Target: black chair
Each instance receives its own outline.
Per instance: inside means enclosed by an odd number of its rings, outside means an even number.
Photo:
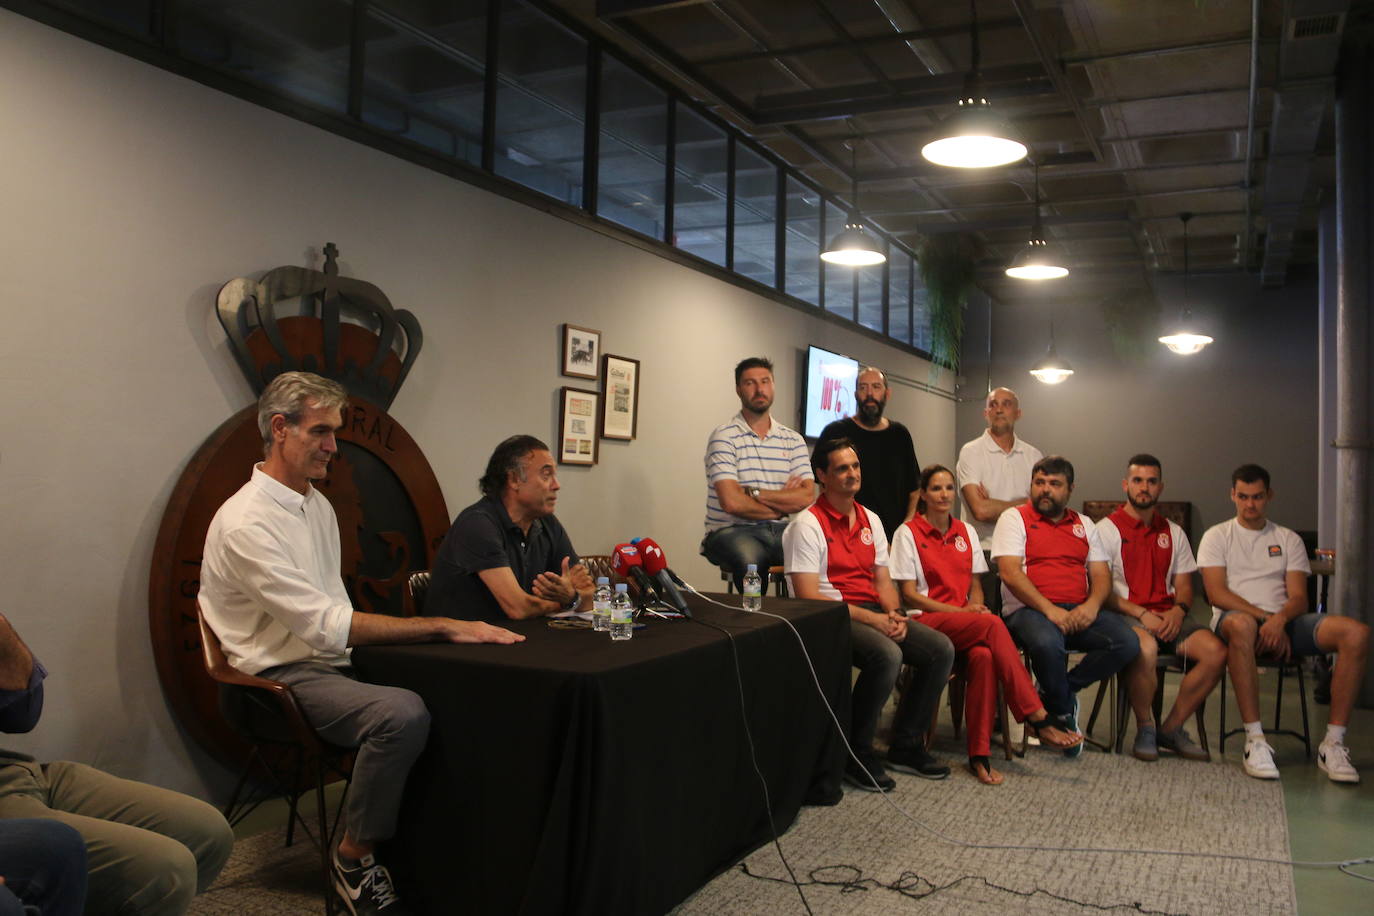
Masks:
[[[787,581],[783,566],[770,566],[767,571],[767,576],[773,590],[773,596],[781,598],[790,597]],[[734,593],[734,584],[732,574],[727,570],[721,568],[721,578],[727,585],[726,591],[729,595]]]
[[[330,856],[351,774],[353,750],[332,745],[322,740],[305,718],[287,684],[243,673],[229,664],[218,639],[198,606],[197,612],[205,671],[219,686],[219,706],[227,722],[251,745],[249,754],[223,815],[234,826],[266,799],[279,796],[286,799],[289,807],[286,846],[292,845],[297,823],[321,852],[326,916],[334,914],[335,896]],[[324,797],[324,786],[335,777],[343,779],[345,787],[331,825]],[[314,831],[299,809],[299,798],[313,788],[317,807],[317,823]],[[248,782],[256,769],[263,785],[251,787]]]
[[[1157,725],[1162,721],[1162,717],[1165,675],[1169,673],[1185,674],[1187,669],[1187,660],[1178,655],[1159,655],[1156,661],[1157,684],[1152,703],[1154,719]],[[1117,712],[1117,724],[1114,746],[1117,754],[1123,751],[1126,725],[1129,720],[1129,697],[1124,684],[1120,682],[1122,674],[1118,673],[1116,690]],[[1195,725],[1198,732],[1200,746],[1205,750],[1210,752],[1204,716],[1206,703],[1205,697],[1195,712]]]
[[[1265,735],[1284,735],[1300,739],[1304,745],[1306,758],[1311,759],[1311,739],[1307,695],[1304,672],[1304,658],[1297,658],[1283,661],[1259,657],[1256,664],[1262,668],[1276,668],[1278,677],[1275,699],[1274,715],[1272,726],[1265,726]],[[1301,704],[1302,732],[1281,728],[1283,688],[1285,676],[1296,672]],[[1226,696],[1229,671],[1222,674],[1220,689],[1220,742],[1221,754],[1225,754],[1225,744],[1228,738],[1244,732],[1243,726],[1227,730],[1226,725],[1227,711]]]

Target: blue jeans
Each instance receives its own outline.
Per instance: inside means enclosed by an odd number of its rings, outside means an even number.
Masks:
[[[763,594],[767,592],[769,582],[768,567],[783,564],[782,535],[787,523],[780,521],[769,521],[757,524],[727,526],[708,533],[702,541],[701,552],[708,560],[732,576],[736,590],[742,593],[742,580],[748,565],[755,564],[762,580]]]
[[[0,889],[0,916],[13,916],[36,912],[48,916],[80,916],[83,910],[87,887],[87,859],[85,841],[75,829],[58,821],[41,818],[0,819],[0,871],[6,882]]]
[[[909,746],[922,743],[952,668],[955,654],[953,644],[944,634],[925,626],[909,623],[905,639],[900,643],[873,627],[850,619],[852,662],[861,671],[853,686],[850,743],[856,753],[871,752],[881,711],[892,690],[901,666],[904,662],[912,667],[912,679],[899,704],[892,730],[891,746]]]
[[[1029,607],[1021,607],[1005,617],[1004,621],[1018,644],[1028,653],[1047,712],[1056,715],[1066,715],[1073,711],[1073,695],[1090,684],[1112,676],[1129,664],[1139,653],[1139,642],[1126,618],[1119,614],[1102,610],[1088,628],[1066,637],[1046,616]],[[1066,673],[1067,656],[1070,650],[1086,652],[1080,663]],[[1073,605],[1060,605],[1070,611]]]

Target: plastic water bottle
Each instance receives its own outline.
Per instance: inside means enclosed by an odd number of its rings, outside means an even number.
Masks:
[[[747,611],[759,611],[762,607],[762,581],[755,564],[748,564],[743,581],[743,609]]]
[[[627,640],[633,637],[633,605],[627,591],[627,584],[618,582],[615,586],[615,592],[611,602],[609,628],[611,640]]]
[[[597,577],[594,594],[592,623],[594,630],[604,632],[610,629],[610,620],[612,594],[608,577]]]

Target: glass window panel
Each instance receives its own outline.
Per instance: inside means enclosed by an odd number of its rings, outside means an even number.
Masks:
[[[498,75],[494,161],[496,173],[567,203],[582,207],[582,197],[587,43],[520,0],[513,0],[502,7]]]
[[[603,55],[601,87],[601,127],[599,145],[597,215],[663,241],[667,137],[667,94],[615,59]]]
[[[726,263],[726,238],[728,141],[725,131],[686,106],[678,105],[676,119],[675,181],[674,198],[674,244],[679,248],[722,266]]]
[[[180,0],[177,6],[176,42],[183,55],[232,76],[326,109],[343,112],[347,107],[352,19],[348,9],[328,0],[303,0],[286,4],[273,0]],[[368,23],[365,37],[372,43],[393,39],[396,33],[375,20]]]
[[[913,328],[913,345],[927,353],[931,352],[931,331],[929,311],[927,303],[927,291],[921,283],[918,268],[913,295],[914,305]]]
[[[113,26],[124,32],[145,37],[152,37],[152,0],[48,0],[53,6],[69,9],[89,19]]]
[[[786,186],[785,219],[786,245],[785,292],[804,301],[819,305],[820,197],[818,193],[789,176]]]
[[[855,276],[856,268],[830,264],[825,264],[823,268],[825,279],[825,310],[848,319],[854,320],[855,290]],[[824,226],[825,244],[843,230],[848,214],[847,210],[827,200],[826,205],[826,218]]]
[[[884,329],[883,302],[885,265],[879,264],[854,269],[858,278],[858,321],[862,326],[882,333]],[[881,236],[874,236],[877,240],[882,241]]]
[[[419,3],[414,0],[372,0],[367,11],[370,19],[396,31],[395,39],[367,49],[362,115],[367,124],[458,159],[480,165],[484,88],[486,22],[486,0],[451,0],[442,4]]]
[[[736,143],[734,271],[771,287],[776,287],[777,166],[743,143]]]
[[[908,254],[894,247],[889,246],[889,296],[888,313],[889,317],[888,332],[889,336],[905,344],[911,344],[910,300],[912,259]]]

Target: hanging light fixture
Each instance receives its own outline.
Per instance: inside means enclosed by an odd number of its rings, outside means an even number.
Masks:
[[[1188,299],[1189,269],[1188,223],[1194,217],[1192,213],[1184,212],[1179,215],[1183,225],[1184,267],[1184,291],[1179,326],[1177,332],[1157,338],[1172,352],[1181,355],[1190,355],[1199,352],[1214,341],[1213,337],[1198,332],[1193,321]]]
[[[1034,174],[1034,209],[1030,237],[1027,245],[1017,252],[1005,272],[1010,277],[1027,280],[1040,280],[1061,278],[1068,275],[1068,269],[1062,265],[1056,246],[1052,246],[1046,241],[1041,220],[1037,162]]]
[[[970,0],[971,22],[972,64],[957,111],[940,123],[937,138],[921,148],[925,159],[939,165],[961,168],[982,168],[1007,164],[1024,158],[1028,149],[1017,137],[1010,124],[992,109],[984,94],[980,70],[980,44],[975,1]]]
[[[851,149],[851,208],[847,222],[842,231],[835,236],[819,257],[828,263],[853,267],[881,264],[887,260],[880,241],[864,230],[859,212],[858,189],[858,176],[856,162],[856,139],[845,143]]]
[[[1032,367],[1029,371],[1036,379],[1045,384],[1058,385],[1074,373],[1072,366],[1064,359],[1057,354],[1054,343],[1054,323],[1051,317],[1050,328],[1050,342],[1044,357]]]

